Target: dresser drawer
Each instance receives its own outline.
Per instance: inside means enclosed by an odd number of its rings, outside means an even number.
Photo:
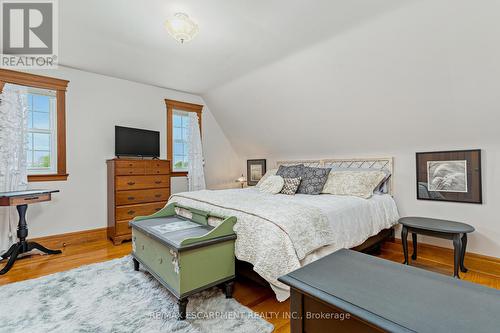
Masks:
[[[115,174],[118,175],[143,175],[145,174],[146,164],[147,161],[126,161],[128,160],[121,161],[117,161],[119,160],[115,161]]]
[[[118,235],[123,235],[130,234],[131,232],[131,228],[129,225],[129,221],[127,220],[123,221],[117,221],[116,223],[115,230],[115,234]]]
[[[120,191],[116,192],[116,205],[125,205],[143,203],[159,201],[165,201],[169,199],[170,193],[170,188],[160,188],[156,189],[136,190]]]
[[[170,187],[170,177],[166,175],[153,175],[149,176],[116,176],[116,190],[118,191],[122,190],[145,189],[165,187]]]
[[[116,207],[115,214],[115,218],[117,221],[124,220],[130,220],[137,216],[143,216],[150,215],[158,211],[166,205],[166,201],[161,202],[151,203],[131,205]]]
[[[170,163],[169,161],[155,160],[150,160],[152,161],[147,161],[146,168],[146,174],[169,174],[170,172]]]

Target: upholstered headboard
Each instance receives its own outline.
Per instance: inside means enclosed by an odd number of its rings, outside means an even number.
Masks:
[[[362,168],[367,169],[382,170],[390,172],[391,177],[388,181],[388,188],[389,194],[393,195],[394,193],[393,185],[394,181],[393,159],[392,157],[378,158],[373,158],[343,158],[331,159],[309,160],[285,160],[276,162],[277,166],[284,165],[290,165],[303,164],[312,167],[319,167],[330,168],[334,167],[345,168]]]

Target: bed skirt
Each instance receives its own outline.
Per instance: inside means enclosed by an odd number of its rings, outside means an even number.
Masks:
[[[382,244],[386,241],[393,241],[395,236],[395,232],[394,227],[389,228],[381,230],[379,233],[369,238],[363,243],[351,249],[353,250],[365,253],[371,253],[375,254],[379,252]],[[242,278],[250,280],[257,283],[262,286],[269,287],[269,283],[257,273],[253,269],[253,265],[250,263],[236,259],[236,274],[238,279]]]

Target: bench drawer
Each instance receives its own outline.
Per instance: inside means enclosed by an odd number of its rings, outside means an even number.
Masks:
[[[158,211],[166,205],[166,201],[162,201],[164,202],[160,202],[143,204],[130,205],[118,207],[116,209],[115,217],[117,221],[124,220],[131,220],[137,216],[145,216],[150,215]]]
[[[170,177],[167,175],[153,175],[149,176],[116,176],[116,190],[118,191],[122,190],[145,189],[165,187],[170,187]]]
[[[178,259],[178,255],[175,251],[171,251],[141,232],[134,230],[132,232],[132,246],[134,254],[150,269],[155,273],[175,291],[179,296],[180,292],[180,275],[178,271],[176,273],[176,262]]]

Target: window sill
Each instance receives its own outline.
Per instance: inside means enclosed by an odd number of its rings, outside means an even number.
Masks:
[[[66,181],[69,175],[67,174],[50,174],[42,175],[35,174],[33,175],[28,175],[28,182],[36,182],[55,181]]]
[[[172,176],[170,177],[187,177],[188,173],[187,171],[172,171],[170,175]]]

